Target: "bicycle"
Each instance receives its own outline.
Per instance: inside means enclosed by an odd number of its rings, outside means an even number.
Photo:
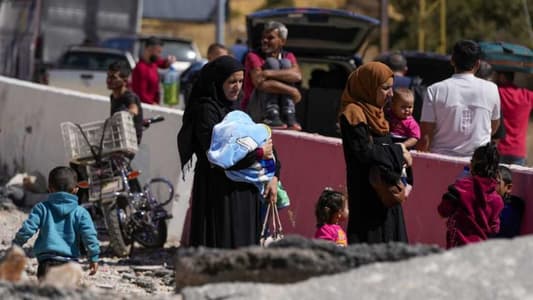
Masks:
[[[101,212],[109,237],[109,247],[116,256],[126,256],[133,248],[133,243],[137,242],[147,248],[160,248],[165,244],[167,237],[167,227],[166,220],[172,217],[164,208],[172,199],[174,194],[174,187],[167,179],[160,177],[150,179],[142,188],[138,180],[141,171],[131,169],[131,161],[137,145],[121,144],[119,148],[113,148],[103,151],[105,147],[107,138],[116,134],[115,129],[111,124],[111,133],[106,132],[109,128],[110,118],[97,126],[102,130],[98,145],[94,145],[96,135],[91,135],[91,127],[93,123],[82,125],[74,124],[89,150],[90,155],[78,155],[77,159],[71,160],[71,164],[75,163],[79,166],[78,170],[86,180],[79,182],[80,188],[84,188],[88,195],[80,197],[82,204],[91,211],[94,219]],[[161,115],[145,120],[143,125],[145,129],[154,123],[165,120]],[[163,201],[156,196],[156,192],[167,189],[168,195]],[[131,129],[133,123],[128,121],[132,116],[120,115],[127,120],[122,122],[126,124],[125,129]],[[128,135],[122,133],[122,138]],[[87,152],[86,149],[79,152]],[[158,184],[162,186],[158,190]]]

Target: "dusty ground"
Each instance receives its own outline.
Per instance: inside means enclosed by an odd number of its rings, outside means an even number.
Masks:
[[[107,242],[103,241],[101,248],[103,252],[99,269],[96,275],[92,276],[85,275],[83,281],[83,285],[90,288],[107,289],[112,290],[122,295],[141,296],[153,295],[164,296],[174,295],[174,287],[173,254],[176,248],[168,248],[157,250],[149,250],[136,247],[131,258],[122,259],[110,256],[107,251]],[[27,216],[26,212],[17,209],[5,210],[0,207],[0,253],[11,246],[11,241],[20,226]],[[31,280],[36,281],[37,260],[31,257],[29,266],[27,266],[27,272]],[[33,244],[35,237],[24,246],[27,253],[31,253],[31,248]],[[180,296],[172,297],[172,298],[180,299]],[[86,264],[84,264],[84,269],[86,269]]]

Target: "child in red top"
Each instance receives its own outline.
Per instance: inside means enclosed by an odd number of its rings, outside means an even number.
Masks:
[[[500,220],[499,216],[504,206],[503,200],[497,191],[498,181],[499,154],[494,143],[490,143],[476,149],[471,160],[471,176],[466,177],[458,180],[452,185],[448,187],[448,191],[442,196],[442,201],[438,207],[438,211],[441,216],[448,219],[446,224],[447,228],[446,238],[447,242],[447,248],[455,247],[482,241],[487,239],[488,235],[498,233],[500,229]]]
[[[317,228],[314,238],[328,240],[334,242],[337,246],[346,247],[347,243],[346,233],[340,225],[339,227],[339,222],[346,220],[348,216],[349,212],[346,199],[342,193],[334,191],[328,188],[326,188],[322,193],[316,205],[315,213],[317,220]]]

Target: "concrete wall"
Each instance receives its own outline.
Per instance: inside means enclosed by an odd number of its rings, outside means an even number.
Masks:
[[[298,233],[307,236],[313,236],[315,228],[314,205],[324,187],[328,186],[343,191],[345,190],[345,167],[341,140],[333,138],[327,138],[310,134],[274,131],[274,142],[282,163],[281,179],[291,198],[292,204],[290,210],[284,209],[281,214],[286,233]],[[410,242],[435,243],[445,247],[445,225],[444,220],[440,218],[437,212],[437,206],[448,185],[452,183],[468,161],[429,153],[413,153],[414,190],[404,205],[404,210]],[[526,210],[522,230],[523,234],[533,233],[533,169],[513,166],[513,193],[523,198],[526,202]]]
[[[59,124],[64,121],[81,123],[104,119],[109,113],[108,99],[19,81],[0,76],[0,172],[37,171],[45,176],[53,166],[67,164]],[[340,190],[345,190],[345,170],[341,140],[311,134],[282,131],[274,131],[274,142],[282,162],[281,179],[291,198],[292,206],[281,211],[285,232],[296,233],[311,237],[315,229],[314,205],[321,191],[327,186]],[[460,172],[467,161],[427,153],[414,153],[414,168],[415,184],[413,192],[404,207],[410,241],[445,245],[445,222],[438,216],[436,209],[442,194]],[[165,122],[153,125],[144,135],[142,143],[148,145],[149,164],[147,177],[163,176],[172,180],[178,188],[172,208],[174,217],[169,224],[171,241],[180,241],[191,187],[192,171],[185,175],[188,180],[182,181],[176,147],[176,133],[181,124],[182,111],[151,106],[143,106],[146,117],[161,114],[167,118]],[[526,202],[526,212],[522,232],[526,234],[533,232],[533,176],[533,168],[513,167],[514,193],[524,198]]]
[[[69,121],[82,124],[88,122],[106,119],[109,115],[109,99],[101,96],[91,95],[29,83],[0,76],[0,172],[4,174],[13,174],[20,171],[39,172],[47,178],[48,173],[54,166],[69,164],[64,150],[60,126],[61,122]],[[156,115],[163,115],[166,120],[161,123],[154,124],[143,134],[143,148],[147,148],[148,162],[146,166],[144,177],[166,177],[177,186],[180,173],[176,142],[177,129],[181,126],[182,111],[153,106],[143,106],[144,116],[149,117]],[[187,207],[179,208],[180,203],[188,206],[188,201],[181,201],[175,196],[173,211],[175,218],[168,224],[173,230],[169,240],[178,240],[181,233],[181,224]],[[179,189],[183,188],[183,182],[179,181]]]

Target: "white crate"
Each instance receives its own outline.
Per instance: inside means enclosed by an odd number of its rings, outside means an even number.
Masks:
[[[115,177],[103,179],[96,181],[90,182],[89,193],[89,202],[111,200],[116,198],[115,192],[119,192],[123,191],[124,187],[120,176],[115,176]]]
[[[115,197],[114,193],[122,191],[123,189],[122,181],[120,176],[114,176],[113,166],[110,160],[102,160],[97,166],[93,162],[89,162],[85,165],[86,169],[87,178],[89,185],[89,201],[99,201],[107,199],[114,199]]]
[[[61,127],[65,150],[70,161],[77,161],[90,160],[94,159],[91,146],[98,155],[101,140],[103,134],[102,148],[101,155],[104,156],[108,154],[119,152],[134,154],[138,151],[137,138],[132,116],[129,112],[123,111],[114,114],[109,120],[104,131],[105,120],[88,123],[80,125],[87,138],[85,139],[79,128],[73,122],[67,122],[61,123]]]

